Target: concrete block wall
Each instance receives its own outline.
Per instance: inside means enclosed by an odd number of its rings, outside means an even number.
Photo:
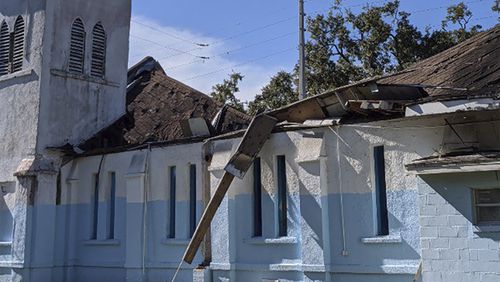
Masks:
[[[424,282],[487,282],[500,281],[500,233],[476,233],[473,222],[471,219],[472,203],[469,189],[464,187],[471,182],[476,184],[485,179],[487,175],[468,174],[470,180],[462,184],[458,184],[463,177],[455,175],[427,177],[419,182],[420,221],[421,227],[421,241],[423,268],[422,278]],[[449,181],[445,179],[455,179],[459,177],[459,181]],[[445,192],[443,187],[447,187],[449,192]]]

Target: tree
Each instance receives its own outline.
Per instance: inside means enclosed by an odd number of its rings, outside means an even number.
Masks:
[[[465,4],[462,2],[455,5],[450,6],[447,10],[447,14],[446,18],[442,22],[442,27],[445,31],[450,23],[457,24],[459,28],[450,32],[452,36],[454,41],[457,43],[464,40],[469,38],[473,35],[477,33],[482,27],[479,25],[475,25],[470,28],[470,31],[467,27],[472,17],[472,13]]]
[[[401,70],[420,60],[427,58],[445,50],[465,40],[480,31],[481,26],[470,24],[472,13],[464,3],[459,3],[448,8],[447,15],[443,21],[440,29],[434,29],[427,27],[421,30],[410,22],[410,13],[400,10],[400,4],[399,0],[393,0],[379,6],[365,5],[360,12],[356,13],[342,5],[342,0],[335,0],[328,13],[316,15],[307,19],[307,30],[310,35],[305,47],[306,57],[306,71],[305,76],[308,95],[317,95],[331,89],[351,83],[365,78]],[[262,89],[262,94],[256,96],[255,101],[250,104],[250,110],[253,114],[259,111],[277,108],[296,100],[296,87],[290,83],[291,79],[298,77],[298,66],[296,65],[292,73],[281,72],[274,76],[270,83]],[[498,11],[500,0],[495,0],[492,11]],[[295,86],[298,84],[295,78]]]
[[[417,27],[410,23],[410,13],[399,10],[399,0],[390,1],[380,6],[365,5],[361,12],[356,14],[348,8],[343,8],[341,0],[336,0],[326,15],[321,14],[308,19],[308,30],[310,37],[306,45],[306,66],[307,91],[309,95],[319,94],[329,89],[344,85],[365,78],[403,69],[417,61],[431,56],[448,48],[468,38],[478,32],[482,28],[477,25],[468,27],[472,14],[465,4],[461,3],[448,8],[448,13],[442,25],[442,30],[433,30],[426,28],[423,34]],[[449,24],[458,25],[457,29],[448,30]]]
[[[210,94],[213,99],[222,104],[226,104],[231,106],[241,111],[244,111],[243,103],[237,98],[235,94],[239,92],[239,88],[238,86],[239,82],[241,82],[244,77],[240,73],[234,72],[226,79],[223,82],[212,87],[212,93]]]
[[[248,111],[251,115],[256,114],[264,111],[278,108],[284,105],[292,103],[298,100],[298,94],[294,86],[294,80],[293,76],[289,73],[285,71],[279,71],[276,75],[272,77],[268,85],[264,86],[262,89],[262,93],[256,96],[254,101],[250,102]]]

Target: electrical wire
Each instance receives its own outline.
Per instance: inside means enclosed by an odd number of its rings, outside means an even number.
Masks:
[[[291,32],[283,34],[282,35],[271,38],[251,44],[247,45],[235,49],[229,50],[209,57],[212,59],[214,58],[226,56],[237,52],[243,50],[247,49],[267,43],[283,38],[287,37],[291,35],[296,35],[297,31],[293,32]],[[164,68],[170,70],[200,62],[204,62],[207,60],[199,59],[190,62],[172,66]],[[159,59],[157,61],[161,61],[167,58],[164,57]]]
[[[209,45],[205,43],[201,43],[197,42],[187,39],[181,37],[167,32],[161,29],[156,27],[139,21],[135,19],[131,19],[131,21],[138,24],[148,28],[150,29],[166,35],[170,37],[178,40],[184,42],[195,45],[201,47],[205,47],[209,46]],[[173,44],[171,45],[175,45],[177,44]]]
[[[242,63],[237,64],[230,67],[227,67],[216,70],[211,72],[198,75],[191,77],[187,79],[184,79],[184,81],[189,81],[198,78],[214,74],[223,71],[228,70],[245,65],[258,61],[287,52],[296,49],[296,47],[291,47],[293,48],[288,48],[268,55],[252,59],[253,60],[246,61]]]
[[[190,53],[190,51],[185,51],[178,49],[167,46],[169,45],[164,45],[158,42],[145,38],[135,35],[131,34],[130,36],[149,43],[153,44],[172,51],[179,52],[176,55],[184,54],[192,56],[197,58],[204,59],[208,59],[208,57],[197,55]]]

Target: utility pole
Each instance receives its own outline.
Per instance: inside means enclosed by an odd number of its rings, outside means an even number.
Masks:
[[[305,99],[307,95],[306,92],[305,69],[305,33],[304,22],[305,18],[304,7],[304,0],[299,0],[299,100]]]

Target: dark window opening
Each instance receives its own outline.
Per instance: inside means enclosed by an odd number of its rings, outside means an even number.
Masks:
[[[282,156],[277,156],[277,173],[278,195],[278,234],[280,237],[287,236],[288,232],[287,231],[287,185],[286,180],[287,182],[286,169],[286,161],[285,156],[281,155]]]
[[[190,199],[189,203],[190,215],[189,223],[190,229],[190,235],[191,237],[194,233],[196,228],[196,185],[197,187],[196,178],[196,165],[192,164],[190,166]]]
[[[175,238],[176,212],[176,167],[174,166],[170,168],[169,172],[170,176],[170,191],[169,210],[169,234],[168,238]]]
[[[11,70],[12,73],[16,72],[21,71],[23,66],[24,52],[24,41],[25,25],[24,20],[20,15],[15,22],[14,31],[12,35],[12,46],[11,53],[12,51]]]
[[[474,198],[475,216],[475,220],[476,224],[495,225],[500,224],[500,189],[474,189]]]
[[[253,236],[258,237],[262,236],[262,191],[261,168],[261,158],[255,158],[253,165],[253,223]]]
[[[59,171],[57,175],[56,186],[56,205],[61,205],[61,198],[62,190],[61,175],[61,171]]]
[[[6,22],[4,21],[3,21],[0,26],[0,77],[9,73],[10,51],[10,44],[11,40],[10,39],[9,28]]]
[[[389,235],[388,212],[387,205],[386,182],[385,171],[385,167],[384,146],[376,146],[373,151],[374,157],[374,173],[376,201],[377,223],[377,235],[382,236]]]
[[[99,195],[99,178],[98,174],[94,174],[93,192],[92,205],[93,203],[92,216],[92,226],[91,239],[97,239],[98,221],[98,215]]]
[[[84,25],[82,19],[77,19],[72,23],[71,33],[69,59],[69,63],[68,68],[69,72],[77,74],[83,74],[84,70],[85,48],[85,43],[86,35]]]
[[[116,176],[115,172],[111,172],[110,175],[110,196],[109,207],[110,211],[109,216],[109,233],[108,238],[110,239],[114,239],[115,235],[115,216],[116,196]]]
[[[16,19],[13,32],[9,34],[9,28],[6,22],[4,20],[0,26],[0,76],[16,72],[21,71],[23,66],[25,43],[25,23],[23,18],[20,16]]]
[[[91,68],[91,75],[95,77],[103,78],[105,75],[106,46],[106,34],[104,28],[100,22],[95,25],[92,34],[92,45]]]

